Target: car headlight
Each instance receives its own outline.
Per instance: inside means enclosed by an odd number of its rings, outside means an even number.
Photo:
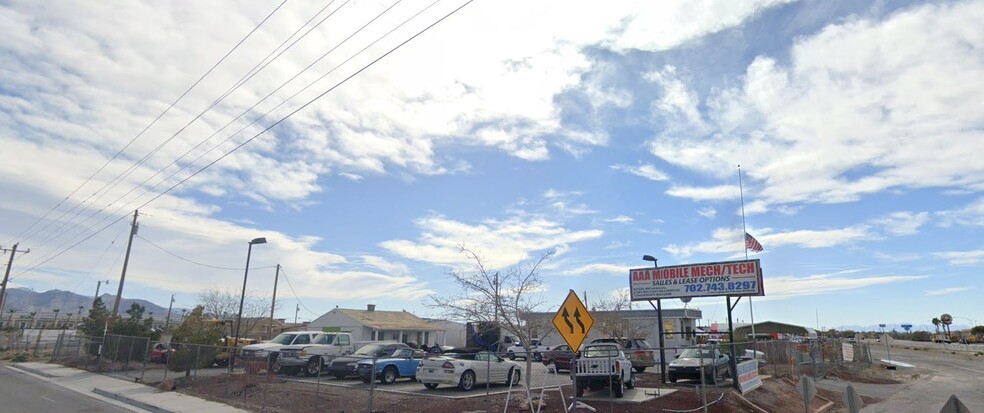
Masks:
[[[269,351],[267,350],[259,350],[255,353],[258,355],[262,357],[263,356],[267,356],[269,353]]]
[[[307,353],[306,349],[302,349],[299,354],[301,355],[299,356],[306,356],[308,355],[308,351]]]

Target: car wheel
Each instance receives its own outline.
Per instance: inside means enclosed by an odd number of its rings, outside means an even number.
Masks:
[[[644,366],[640,367],[633,367],[634,370],[638,373],[642,373],[648,368]]]
[[[533,360],[537,362],[541,362],[543,358],[542,354],[537,352],[538,353],[534,353],[533,358]]]
[[[395,367],[390,366],[385,368],[383,372],[381,380],[380,380],[382,384],[387,384],[387,385],[395,383],[395,382],[399,375]]]
[[[575,393],[576,397],[582,397],[584,393],[584,388],[581,383],[580,381],[575,381],[574,388],[575,386]]]
[[[438,387],[438,383],[424,383],[425,388],[432,390],[436,389]]]
[[[615,398],[622,398],[624,393],[624,380],[621,376],[617,379],[618,383],[613,383],[613,394]]]
[[[510,384],[510,383],[514,386],[518,385],[520,381],[521,375],[520,371],[517,369],[510,369],[506,383],[506,384]]]
[[[371,378],[367,376],[363,376],[365,377],[361,377],[362,382],[366,384],[369,384],[371,382]]]
[[[552,370],[555,373],[559,371],[557,367],[555,362],[553,360],[549,360],[546,364],[546,365],[548,372]]]
[[[634,374],[630,372],[630,378],[628,382],[626,383],[625,387],[628,389],[634,389],[635,387],[635,381]]]
[[[715,385],[717,384],[717,369],[713,369],[709,372],[705,373],[707,382],[710,384]]]
[[[460,378],[458,388],[463,391],[469,391],[474,387],[475,383],[475,374],[470,370],[464,372]]]
[[[306,375],[311,376],[319,376],[322,367],[321,358],[319,357],[312,357],[308,362],[305,367],[304,371]]]
[[[514,352],[509,351],[511,352],[508,352],[507,356],[509,360],[515,360],[516,358]]]
[[[670,375],[669,377],[668,375],[668,380],[672,383],[676,383],[678,379],[677,378],[677,377]]]

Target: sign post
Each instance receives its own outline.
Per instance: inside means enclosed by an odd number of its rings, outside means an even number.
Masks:
[[[581,345],[584,341],[593,324],[593,319],[588,311],[577,295],[574,290],[570,290],[567,297],[553,318],[552,323],[568,345],[575,353],[579,352]],[[575,388],[577,387],[577,374],[576,361],[571,365],[571,372]],[[575,390],[572,406],[572,410],[576,412],[578,408],[577,394]]]

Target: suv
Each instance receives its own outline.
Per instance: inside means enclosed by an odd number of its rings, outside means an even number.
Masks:
[[[395,351],[403,349],[408,349],[413,350],[407,344],[390,341],[382,341],[366,345],[350,355],[336,357],[328,365],[326,371],[329,374],[334,376],[339,379],[343,379],[349,376],[358,375],[358,362],[366,359],[390,357]]]
[[[704,346],[699,346],[686,349],[671,362],[668,367],[668,380],[674,383],[679,379],[693,379],[698,381],[702,379],[711,384],[717,384],[719,376],[730,375],[730,358],[716,347]]]
[[[292,345],[299,345],[310,344],[321,331],[299,331],[297,332],[285,332],[280,334],[271,340],[263,343],[248,345],[243,347],[241,353],[242,360],[246,362],[265,360],[268,371],[275,371],[277,367],[276,363],[280,352],[282,348]]]
[[[518,341],[514,341],[511,346],[507,348],[506,353],[507,359],[514,360],[517,358],[527,359],[527,351],[522,342]],[[542,359],[541,348],[540,350],[541,343],[539,339],[530,339],[530,351],[532,354],[532,361],[541,361]]]
[[[325,364],[336,357],[350,354],[355,351],[350,333],[323,333],[316,336],[310,344],[304,345],[294,345],[282,348],[277,362],[285,372],[299,371],[309,376],[317,376]]]
[[[645,339],[627,339],[603,338],[594,340],[590,343],[614,343],[620,345],[624,350],[636,372],[641,373],[645,371],[648,367],[655,366],[657,361],[656,353]]]

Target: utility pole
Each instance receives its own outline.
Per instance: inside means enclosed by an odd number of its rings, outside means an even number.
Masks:
[[[135,210],[134,213],[126,251],[125,257],[119,282],[118,289],[114,302],[113,310],[110,314],[110,318],[117,316],[122,293],[129,261],[133,238],[136,234],[138,230],[137,220],[138,214],[138,210]]]
[[[270,335],[272,339],[273,335],[274,317],[276,298],[277,288],[279,277],[280,268],[281,268],[280,264],[276,264],[275,282],[273,292],[271,307],[270,324]]]
[[[15,244],[12,249],[8,249],[0,248],[0,251],[6,252],[10,252],[10,256],[8,262],[5,272],[2,284],[0,284],[0,314],[2,314],[3,307],[5,303],[5,295],[8,282],[15,254],[18,252],[29,253],[31,250],[17,250],[19,244]]]
[[[164,331],[168,331],[169,324],[170,318],[171,313],[174,301],[174,296],[172,293],[171,297],[165,323],[164,330]]]
[[[299,309],[299,304],[297,304],[295,310],[295,317],[294,324],[297,324]]]
[[[95,300],[99,298],[99,292],[100,288],[103,283],[107,285],[109,284],[110,280],[106,280],[104,281],[101,280],[97,281],[97,286],[95,294],[93,299],[93,303]]]

